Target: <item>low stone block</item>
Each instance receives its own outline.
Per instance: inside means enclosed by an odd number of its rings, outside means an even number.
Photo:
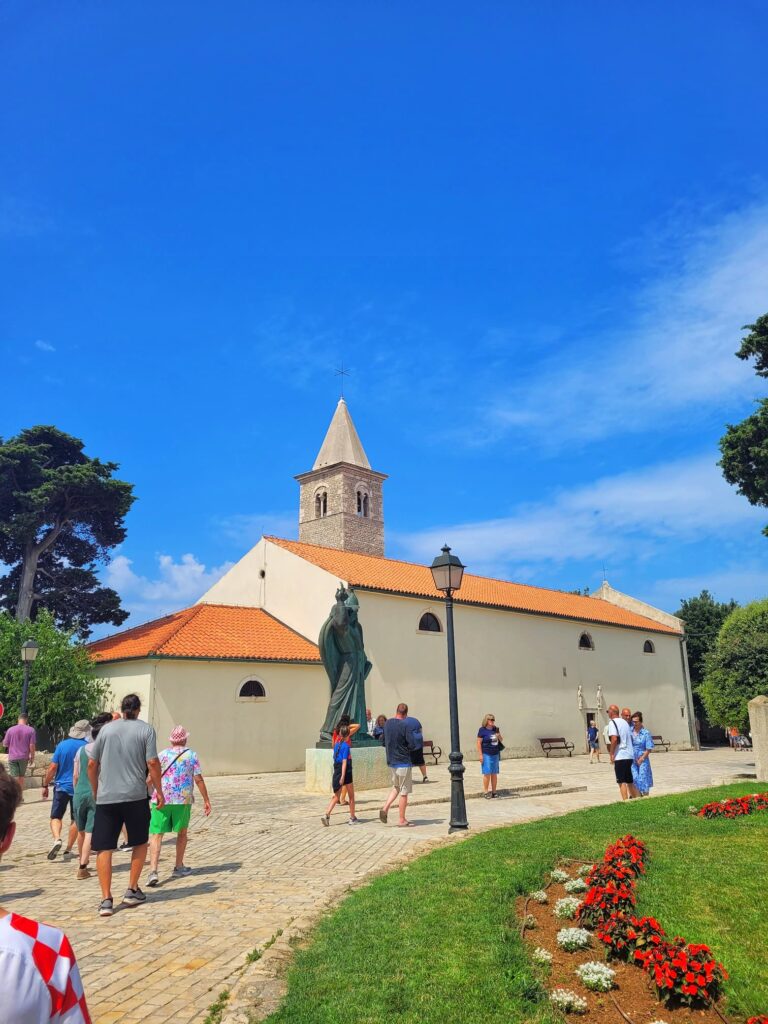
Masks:
[[[352,756],[354,787],[356,792],[383,788],[389,785],[390,773],[386,763],[386,755],[383,747],[366,747],[355,749],[353,744]],[[333,773],[333,751],[329,749],[307,748],[306,753],[305,780],[305,791],[311,793],[332,794],[331,782]]]
[[[768,696],[760,695],[749,701],[748,706],[750,722],[750,733],[755,759],[757,781],[768,781]]]

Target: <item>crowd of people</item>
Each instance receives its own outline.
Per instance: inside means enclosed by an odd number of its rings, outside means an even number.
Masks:
[[[374,719],[369,708],[366,712],[366,727],[368,734],[379,742],[386,749],[386,762],[390,773],[391,789],[379,812],[381,822],[387,824],[390,809],[397,800],[398,807],[398,827],[409,828],[415,826],[406,816],[408,798],[413,788],[413,769],[418,768],[424,784],[430,782],[424,758],[424,739],[421,721],[409,715],[408,704],[400,703],[393,717],[380,714]],[[337,806],[349,806],[348,825],[359,824],[355,811],[354,783],[352,759],[353,738],[361,729],[361,724],[351,722],[348,715],[343,715],[337,724],[332,736],[332,797],[320,821],[326,827],[330,825],[330,816]],[[488,800],[496,797],[500,755],[504,747],[500,731],[495,722],[495,715],[489,714],[484,717],[477,735],[477,746],[482,776],[484,795]]]
[[[102,918],[113,915],[112,862],[116,849],[130,852],[129,882],[120,902],[125,907],[137,907],[147,899],[139,884],[145,865],[149,863],[148,887],[160,885],[159,864],[163,836],[168,832],[176,835],[175,862],[170,878],[184,878],[193,870],[184,863],[194,788],[200,791],[206,816],[212,810],[198,755],[188,745],[188,731],[177,725],[170,734],[168,746],[158,752],[155,728],[140,719],[141,700],[131,693],[122,700],[120,713],[102,712],[90,720],[78,720],[55,749],[43,779],[41,797],[48,800],[51,789],[50,827],[53,841],[46,858],[78,861],[77,880],[91,879],[90,860],[94,853],[102,898],[97,911]],[[2,742],[8,751],[8,775],[22,803],[25,772],[35,756],[36,735],[25,714],[20,714],[16,725],[7,730]],[[68,811],[69,826],[63,833]]]

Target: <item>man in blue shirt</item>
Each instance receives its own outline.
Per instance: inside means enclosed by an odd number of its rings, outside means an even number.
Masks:
[[[75,757],[90,735],[91,727],[89,720],[79,720],[70,730],[67,738],[59,743],[54,751],[52,761],[47,770],[42,791],[43,800],[47,798],[50,781],[54,780],[54,792],[50,815],[50,826],[54,841],[48,855],[48,860],[54,860],[60,851],[62,844],[61,834],[63,817],[69,806],[71,821],[66,849],[63,856],[69,859],[72,855],[72,848],[77,838],[77,827],[73,819],[73,803],[74,787],[73,774]]]
[[[387,720],[384,726],[384,742],[386,750],[387,763],[391,771],[392,788],[386,801],[379,813],[380,820],[386,825],[388,812],[395,800],[399,798],[399,827],[412,827],[413,823],[407,821],[405,816],[408,798],[412,790],[412,766],[411,753],[422,749],[423,745],[422,727],[417,719],[408,717],[408,706],[402,702],[397,708],[395,717]]]

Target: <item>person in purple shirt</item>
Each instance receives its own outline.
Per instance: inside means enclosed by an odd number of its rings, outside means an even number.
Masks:
[[[36,733],[34,728],[29,726],[27,714],[19,714],[16,725],[8,729],[3,738],[2,745],[6,747],[8,752],[8,763],[9,775],[14,779],[22,794],[24,790],[24,779],[29,762],[34,760],[36,749]]]

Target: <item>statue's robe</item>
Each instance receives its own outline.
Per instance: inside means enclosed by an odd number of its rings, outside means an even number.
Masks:
[[[331,684],[331,695],[326,716],[320,734],[322,740],[331,741],[334,729],[342,715],[348,714],[352,723],[359,723],[364,732],[366,720],[365,680],[373,667],[365,655],[362,628],[357,620],[357,616],[342,605],[333,610],[321,629],[319,639],[320,656]]]

